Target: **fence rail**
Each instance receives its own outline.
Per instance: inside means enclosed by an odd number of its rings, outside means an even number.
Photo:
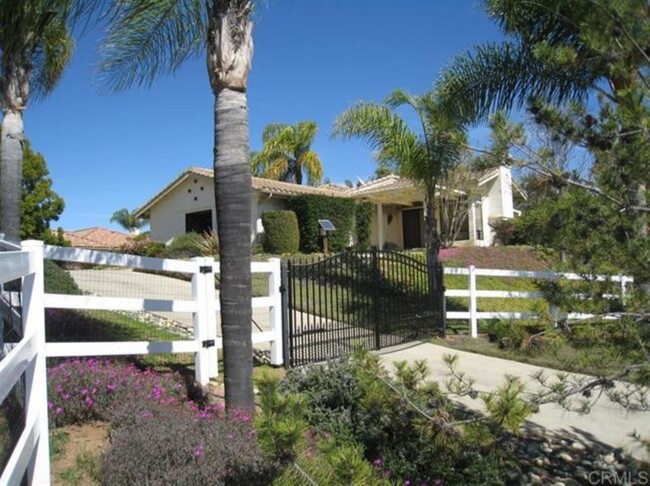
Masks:
[[[0,477],[0,486],[19,484],[27,471],[30,484],[49,484],[50,479],[47,410],[46,372],[45,357],[108,356],[166,353],[195,353],[196,381],[203,385],[217,375],[217,350],[223,349],[223,339],[217,336],[217,316],[220,306],[216,292],[214,275],[220,272],[219,264],[211,258],[200,257],[187,261],[142,257],[99,251],[51,246],[45,246],[40,241],[24,241],[21,247],[6,241],[0,236],[0,247],[10,251],[0,252],[0,285],[22,278],[22,304],[23,336],[0,361],[0,403],[4,400],[18,381],[25,375],[26,391],[25,404],[26,424]],[[184,312],[193,314],[193,339],[174,341],[45,342],[45,308],[61,309],[166,312]],[[44,294],[43,258],[60,261],[152,271],[185,273],[191,275],[192,300],[50,294]],[[252,299],[252,309],[268,308],[269,331],[252,332],[253,344],[270,343],[272,364],[283,365],[280,280],[281,276],[281,262],[278,258],[263,262],[252,262],[251,272],[268,274],[268,295]],[[3,296],[13,302],[18,293],[2,290]]]
[[[450,267],[444,267],[444,275],[459,275],[468,276],[468,289],[445,289],[445,298],[454,297],[469,298],[469,311],[446,311],[446,320],[470,320],[470,334],[473,338],[478,336],[478,319],[534,319],[539,316],[533,312],[479,312],[477,298],[523,298],[544,299],[545,293],[538,291],[482,290],[477,289],[477,276],[511,278],[521,278],[557,281],[563,279],[571,281],[582,281],[587,279],[599,282],[611,281],[620,284],[620,297],[624,298],[627,285],[635,281],[632,277],[621,275],[599,275],[585,276],[574,273],[560,273],[548,271],[529,271],[486,269],[480,269],[470,264],[468,268]],[[594,314],[582,313],[567,313],[562,315],[551,305],[550,311],[558,318],[575,319],[584,319],[593,318]],[[619,297],[614,295],[607,295],[604,297],[613,298]],[[608,318],[616,318],[615,315]]]

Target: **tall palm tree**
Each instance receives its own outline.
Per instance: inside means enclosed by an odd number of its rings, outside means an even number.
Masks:
[[[359,103],[343,113],[336,120],[333,132],[335,136],[347,138],[358,137],[368,142],[375,152],[375,156],[381,167],[390,168],[400,175],[407,177],[422,187],[425,192],[424,211],[427,260],[430,264],[436,264],[441,242],[440,234],[437,229],[436,218],[438,203],[436,196],[436,188],[447,172],[451,168],[460,160],[466,140],[465,128],[461,123],[440,109],[435,92],[429,92],[422,95],[411,95],[401,90],[396,90],[387,99],[385,104],[367,103]],[[421,131],[417,133],[396,113],[395,109],[402,106],[410,106],[415,112],[420,124]]]
[[[113,89],[123,89],[135,84],[149,85],[161,74],[175,71],[186,60],[203,52],[207,54],[208,75],[214,96],[214,175],[221,275],[220,297],[223,337],[226,406],[230,409],[255,410],[252,380],[251,303],[251,219],[252,189],[249,162],[249,136],[247,98],[246,92],[253,51],[252,28],[252,0],[159,0],[154,2],[139,0],[124,0],[116,4],[104,49],[104,60],[99,69],[106,83]]]
[[[110,219],[110,223],[116,223],[129,232],[133,232],[142,228],[146,223],[146,219],[136,217],[135,213],[131,212],[127,208],[122,208],[121,210],[115,211]]]
[[[315,185],[321,181],[323,174],[322,162],[317,154],[310,149],[318,130],[316,122],[311,121],[303,121],[292,125],[277,123],[267,125],[263,132],[263,149],[256,154],[252,162],[262,177],[299,184],[303,183],[303,171],[308,176],[308,185]]]
[[[650,67],[650,11],[647,0],[547,0],[543,1],[519,0],[485,0],[486,10],[508,37],[507,41],[477,46],[473,52],[459,57],[444,71],[437,85],[445,108],[473,121],[483,121],[494,110],[521,107],[532,101],[561,107],[569,101],[585,102],[589,96],[596,95],[609,105],[620,109],[626,126],[622,127],[620,142],[629,145],[631,153],[640,151],[630,147],[646,140],[647,110],[650,85],[648,74]],[[646,207],[647,164],[635,162],[645,174],[620,174],[631,207]],[[638,210],[636,216],[641,237],[647,235],[647,214]],[[626,160],[623,164],[633,166],[634,160]],[[630,167],[621,171],[635,172]]]
[[[44,97],[54,89],[71,57],[74,45],[68,29],[71,23],[87,12],[91,2],[56,0],[32,0],[28,1],[0,0],[0,107],[3,115],[0,144],[0,231],[13,238],[18,239],[20,224],[24,128],[23,114],[31,97]]]

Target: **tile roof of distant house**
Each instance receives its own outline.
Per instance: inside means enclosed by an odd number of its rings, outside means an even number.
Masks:
[[[69,241],[72,247],[92,249],[117,249],[121,247],[129,241],[130,235],[105,228],[97,227],[73,231],[64,231],[64,238]]]
[[[321,187],[301,185],[257,177],[252,177],[252,187],[255,191],[268,194],[274,194],[291,196],[292,195],[298,195],[315,194],[333,197],[349,197],[351,190],[345,187],[328,184]],[[213,178],[213,170],[211,169],[196,167],[190,167],[181,174],[152,198],[139,208],[135,212],[137,216],[141,216],[147,213],[151,207],[164,197],[185,180],[192,175],[196,175]]]
[[[319,186],[308,186],[257,177],[252,177],[252,189],[258,192],[274,195],[283,195],[288,196],[314,194],[333,197],[352,198],[361,198],[365,196],[389,190],[411,189],[415,187],[412,181],[394,174],[391,174],[351,188],[330,184]],[[195,167],[189,167],[168,185],[134,212],[139,217],[145,216],[154,205],[190,176],[197,175],[213,179],[213,169]],[[499,168],[494,168],[486,171],[477,178],[481,184],[499,175]]]

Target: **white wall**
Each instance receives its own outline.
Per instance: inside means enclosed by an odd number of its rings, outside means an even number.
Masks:
[[[387,204],[383,204],[383,223],[384,245],[391,243],[395,245],[399,248],[403,248],[403,238],[402,215],[400,206]],[[376,205],[373,208],[371,224],[371,246],[379,246],[377,219],[377,210]],[[390,223],[388,223],[389,215],[393,217]]]
[[[213,222],[213,227],[216,227],[216,212],[214,208],[215,203],[213,182],[210,178],[198,175],[192,175],[153,206],[150,212],[150,221],[151,239],[155,241],[168,242],[176,236],[185,232],[185,214],[198,211],[212,210]]]
[[[157,241],[168,242],[178,235],[185,233],[185,214],[193,212],[211,210],[213,218],[213,227],[216,228],[216,216],[213,180],[207,177],[193,174],[153,206],[150,212],[150,227],[152,240]],[[251,214],[252,229],[251,241],[254,241],[261,226],[261,216],[264,211],[286,209],[286,198],[274,196],[270,198],[268,194],[254,193]]]

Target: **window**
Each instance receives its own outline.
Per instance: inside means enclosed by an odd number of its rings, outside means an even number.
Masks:
[[[201,234],[208,231],[212,230],[212,213],[211,209],[206,211],[202,211],[189,213],[186,213],[185,218],[185,233],[194,232]]]

